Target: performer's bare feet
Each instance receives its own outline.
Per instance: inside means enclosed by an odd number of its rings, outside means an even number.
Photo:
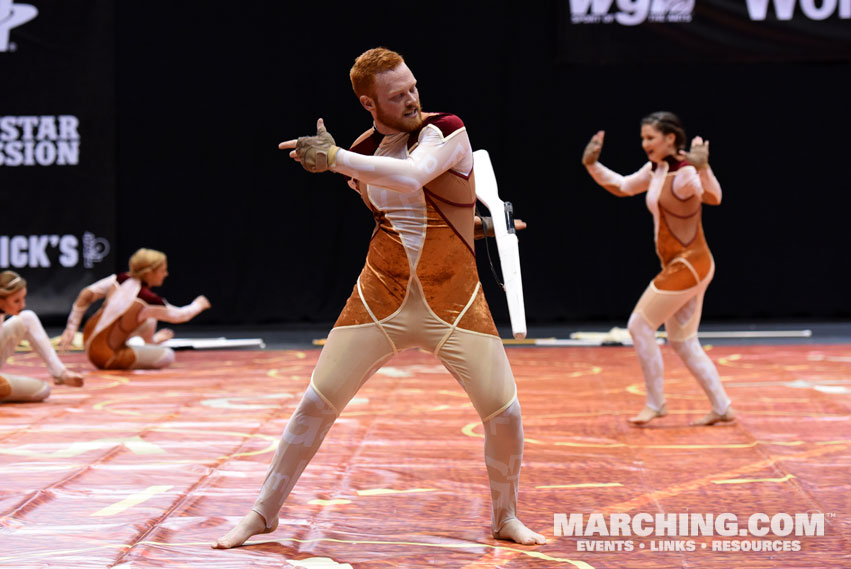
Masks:
[[[167,328],[163,328],[155,333],[153,336],[153,343],[158,344],[164,342],[173,338],[174,334],[173,330]]]
[[[659,411],[656,411],[646,406],[635,416],[627,420],[634,425],[642,425],[648,423],[653,419],[663,417],[667,415],[667,411],[666,404],[663,404]]]
[[[56,385],[66,385],[74,387],[82,387],[84,383],[84,378],[81,374],[65,369],[61,376],[55,377],[53,378]]]
[[[215,549],[227,549],[243,545],[253,535],[270,533],[276,530],[278,526],[278,518],[275,519],[271,528],[266,528],[266,523],[262,516],[253,510],[241,519],[239,523],[224,536],[210,546]]]
[[[515,542],[519,544],[527,545],[546,544],[546,537],[529,529],[521,522],[517,518],[507,521],[497,533],[496,530],[493,534],[496,539],[501,539]]]
[[[713,411],[711,411],[701,419],[691,422],[690,425],[695,426],[709,426],[721,422],[731,422],[735,420],[735,413],[731,405],[723,414],[719,414]]]

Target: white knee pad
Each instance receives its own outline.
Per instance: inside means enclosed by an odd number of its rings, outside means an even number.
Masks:
[[[164,348],[162,356],[153,364],[156,369],[164,368],[174,363],[175,359],[175,352],[170,348]]]

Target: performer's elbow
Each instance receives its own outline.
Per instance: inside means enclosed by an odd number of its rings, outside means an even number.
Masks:
[[[702,201],[708,205],[718,205],[721,203],[722,197],[720,193],[716,194],[705,192],[703,195],[703,199]]]

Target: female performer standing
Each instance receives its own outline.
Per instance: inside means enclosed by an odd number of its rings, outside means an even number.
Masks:
[[[598,162],[604,139],[604,131],[596,132],[586,147],[582,160],[594,180],[609,192],[619,197],[631,196],[647,191],[646,203],[654,218],[655,246],[663,268],[645,290],[629,319],[628,326],[646,383],[646,407],[630,420],[633,424],[643,424],[667,414],[663,390],[663,360],[655,338],[656,329],[664,322],[670,344],[705,391],[712,405],[711,411],[692,425],[708,425],[734,420],[734,413],[715,366],[699,344],[697,333],[705,291],[714,274],[715,265],[704,236],[701,219],[701,204],[718,205],[721,200],[721,188],[708,163],[709,143],[698,136],[693,139],[690,152],[685,153],[685,131],[678,117],[668,112],[655,112],[641,120],[642,146],[649,160],[639,171],[625,177],[610,170]]]
[[[11,356],[22,339],[26,338],[34,349],[45,362],[55,383],[79,387],[83,385],[83,376],[67,369],[59,359],[37,315],[29,310],[25,310],[27,290],[25,280],[13,271],[3,271],[0,275],[0,366]],[[0,377],[0,402],[35,402],[44,400],[49,396],[51,389],[49,384],[39,379],[3,373]]]

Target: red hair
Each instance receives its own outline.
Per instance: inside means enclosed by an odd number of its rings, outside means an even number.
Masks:
[[[355,94],[359,97],[363,95],[372,96],[375,75],[395,68],[405,62],[400,54],[382,47],[378,47],[369,50],[358,56],[350,71],[350,78]]]

